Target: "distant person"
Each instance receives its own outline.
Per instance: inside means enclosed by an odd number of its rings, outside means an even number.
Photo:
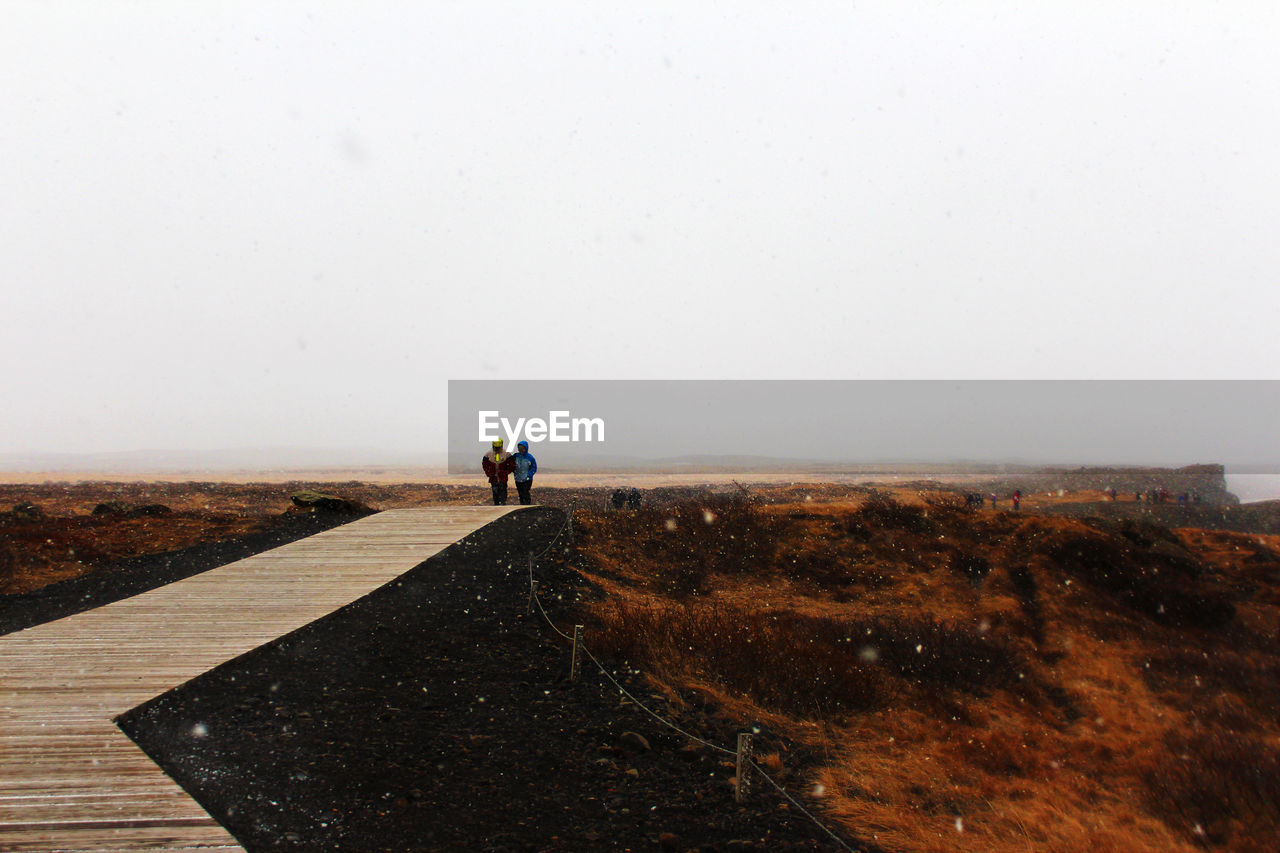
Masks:
[[[520,505],[529,505],[531,501],[530,494],[534,475],[537,471],[537,461],[528,451],[528,442],[523,440],[517,443],[518,451],[512,456],[513,464],[513,473]]]
[[[997,508],[998,495],[995,493],[990,493],[989,498],[991,506],[993,510]]]
[[[633,487],[627,495],[627,508],[632,509],[640,509],[643,504],[642,494],[637,488]]]
[[[510,453],[503,451],[503,442],[500,438],[493,441],[491,451],[484,456],[482,462],[482,468],[490,483],[494,505],[505,505],[507,501],[508,486],[507,481],[509,474],[514,470],[515,464]]]
[[[625,506],[627,498],[627,494],[623,489],[619,488],[613,492],[610,499],[610,503],[613,509],[620,510]]]
[[[1015,490],[1012,495],[1012,504],[1013,510],[1017,511],[1020,508],[1021,494],[1020,490]]]

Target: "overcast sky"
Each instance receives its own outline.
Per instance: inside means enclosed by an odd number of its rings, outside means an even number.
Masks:
[[[3,366],[0,451],[95,451],[291,444],[444,451],[446,380],[455,378],[1280,378],[1280,156],[1280,6],[1258,2],[626,3],[0,2],[0,362]]]

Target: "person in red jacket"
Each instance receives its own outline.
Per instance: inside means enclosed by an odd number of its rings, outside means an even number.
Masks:
[[[507,480],[509,475],[515,468],[515,463],[510,453],[503,451],[503,442],[500,438],[493,441],[492,450],[483,457],[482,468],[491,485],[494,505],[505,505],[507,501]]]

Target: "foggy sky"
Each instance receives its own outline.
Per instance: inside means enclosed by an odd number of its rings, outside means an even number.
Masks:
[[[0,30],[0,361],[4,366],[0,452],[308,445],[444,450],[448,378],[1276,378],[1280,199],[1280,10],[1263,3],[986,3],[639,4],[19,2],[4,0]]]

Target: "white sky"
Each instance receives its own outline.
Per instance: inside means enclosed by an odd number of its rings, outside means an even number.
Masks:
[[[443,451],[447,378],[1280,378],[1280,156],[1280,5],[1258,2],[626,3],[0,2],[0,388],[0,451],[91,451],[293,444]]]

